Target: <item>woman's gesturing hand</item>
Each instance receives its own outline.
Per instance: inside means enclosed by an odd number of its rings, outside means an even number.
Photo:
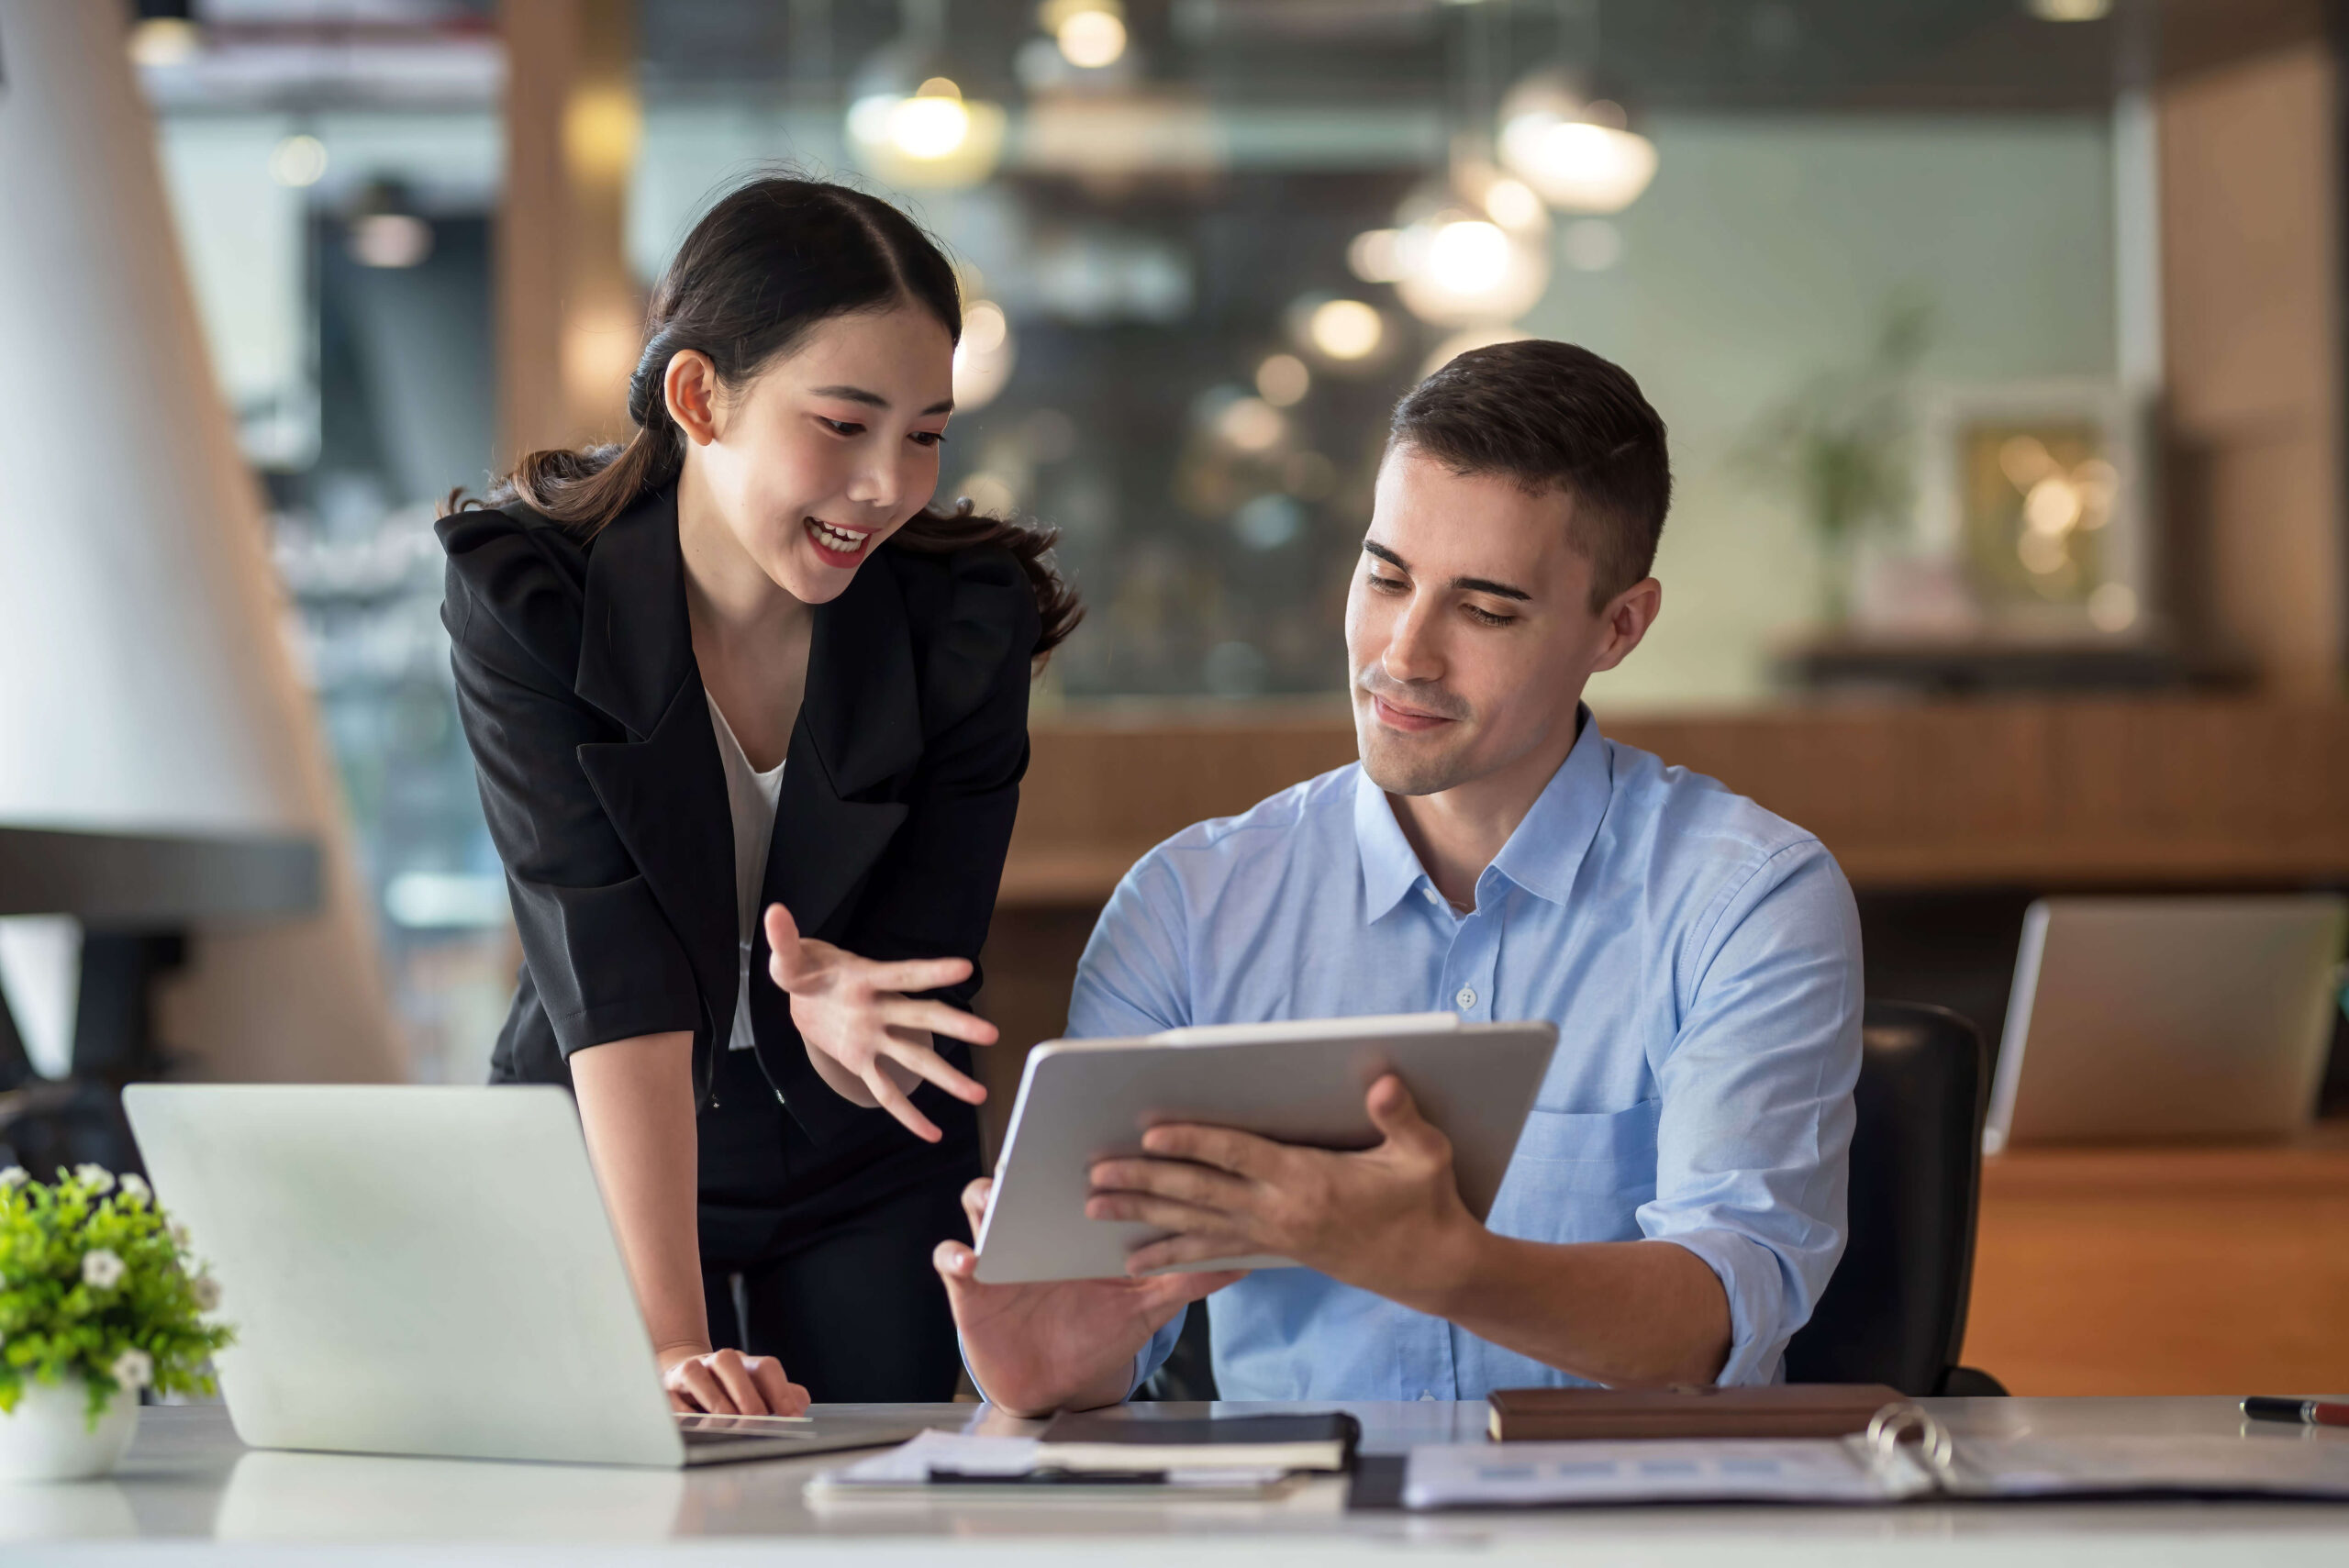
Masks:
[[[909,995],[952,984],[969,976],[973,965],[963,958],[884,962],[866,960],[829,943],[801,938],[788,910],[778,902],[765,910],[765,932],[773,951],[769,971],[775,984],[791,995],[791,1015],[807,1045],[811,1062],[835,1090],[861,1106],[880,1106],[919,1138],[936,1143],[943,1135],[907,1098],[907,1090],[927,1080],[969,1105],[985,1098],[985,1087],[943,1061],[932,1047],[934,1033],[976,1044],[993,1044],[998,1034],[993,1024],[936,1000],[919,1000]]]
[[[657,1357],[662,1367],[663,1386],[674,1410],[691,1413],[795,1416],[805,1414],[811,1401],[807,1388],[788,1381],[781,1363],[772,1357],[746,1355],[730,1348],[711,1352],[706,1345],[691,1344],[664,1348]]]

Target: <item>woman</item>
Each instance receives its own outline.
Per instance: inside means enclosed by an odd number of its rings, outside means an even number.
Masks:
[[[729,194],[691,232],[655,294],[628,406],[638,429],[624,447],[532,453],[482,506],[440,520],[459,704],[520,930],[525,965],[493,1060],[495,1081],[568,1083],[673,1402],[679,1409],[795,1414],[810,1400],[943,1400],[960,1364],[930,1248],[964,1228],[956,1195],[979,1167],[968,1047],[996,1034],[967,1011],[1024,773],[1030,663],[1067,635],[1079,611],[1043,558],[1051,539],[1001,521],[929,510],[949,416],[960,300],[948,261],[902,213],[841,185],[764,177]]]

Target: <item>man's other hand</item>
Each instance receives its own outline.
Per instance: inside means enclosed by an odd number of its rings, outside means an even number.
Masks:
[[[932,1261],[945,1284],[972,1378],[993,1405],[1017,1416],[1041,1416],[1061,1408],[1087,1408],[1118,1403],[1129,1396],[1136,1357],[1154,1333],[1187,1305],[1243,1276],[1243,1272],[1169,1274],[1155,1277],[1009,1284],[984,1284],[975,1278],[976,1254],[969,1246],[952,1240],[939,1243]],[[993,1180],[980,1177],[965,1188],[963,1201],[974,1236],[983,1227]]]

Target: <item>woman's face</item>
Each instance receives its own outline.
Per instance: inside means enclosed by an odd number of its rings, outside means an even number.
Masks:
[[[884,539],[930,503],[937,486],[941,443],[952,404],[952,342],[945,327],[918,306],[900,306],[831,318],[810,330],[794,350],[773,361],[748,384],[720,395],[707,416],[710,439],[695,442],[691,456],[720,516],[750,558],[791,595],[812,606],[834,599]],[[692,434],[674,373],[669,388],[673,412]]]

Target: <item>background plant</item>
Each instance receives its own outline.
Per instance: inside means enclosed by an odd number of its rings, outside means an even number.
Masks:
[[[1905,518],[1912,504],[1910,393],[1916,369],[1931,341],[1933,313],[1929,300],[1906,295],[1886,303],[1870,354],[1856,365],[1820,373],[1759,418],[1735,452],[1737,465],[1762,482],[1793,494],[1832,568],[1840,572],[1862,532]],[[1833,618],[1842,618],[1848,584],[1831,573]]]
[[[117,1392],[151,1386],[164,1393],[211,1393],[210,1357],[233,1340],[228,1328],[203,1320],[218,1304],[217,1285],[188,1252],[185,1231],[172,1224],[143,1179],[85,1164],[44,1184],[16,1166],[0,1172],[0,1412],[13,1412],[29,1380],[53,1385],[78,1375],[88,1390],[88,1419],[94,1426]]]

